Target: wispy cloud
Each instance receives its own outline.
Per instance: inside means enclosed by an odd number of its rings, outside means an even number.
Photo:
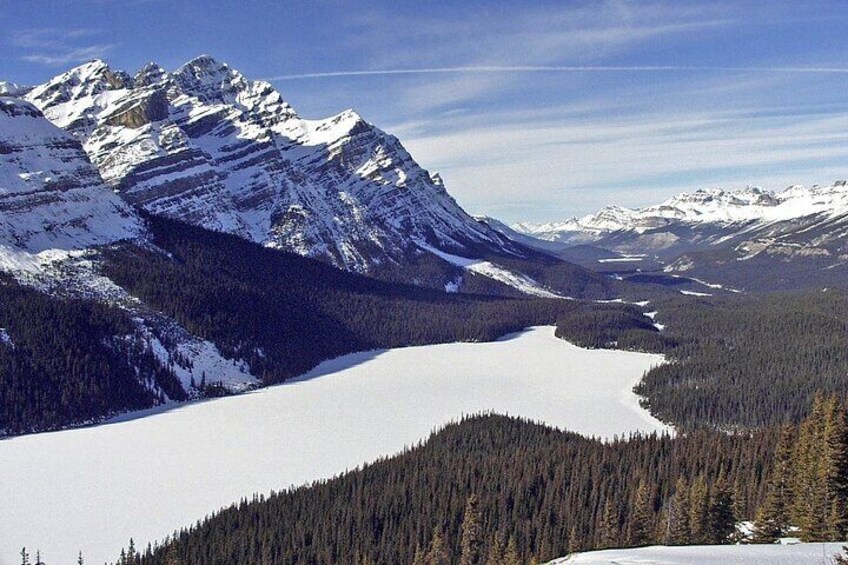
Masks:
[[[848,162],[848,112],[845,108],[802,116],[788,115],[778,109],[752,108],[746,111],[704,113],[700,112],[656,111],[633,115],[576,117],[565,112],[560,118],[548,114],[532,120],[523,110],[516,116],[500,115],[501,123],[494,126],[477,116],[465,119],[454,129],[430,135],[408,126],[405,143],[423,165],[437,164],[453,193],[473,211],[502,215],[507,219],[550,219],[587,212],[609,203],[637,206],[659,201],[676,191],[720,185],[736,187],[754,183],[774,188],[794,182],[821,182],[834,179],[822,178],[824,174],[844,177],[848,172],[841,164]]]
[[[92,43],[90,40],[100,35],[98,31],[85,28],[62,30],[51,28],[21,30],[11,36],[10,45],[26,51],[20,58],[25,61],[52,66],[59,66],[83,62],[93,59],[104,57],[115,48],[115,44],[102,42]]]
[[[357,70],[304,73],[275,76],[266,78],[267,81],[280,81],[309,79],[372,76],[450,74],[547,73],[637,73],[641,72],[672,73],[711,73],[715,72],[738,73],[757,73],[848,74],[848,67],[755,67],[709,66],[648,65],[626,66],[580,65],[550,66],[515,65],[517,66],[474,66],[418,68],[371,70]]]

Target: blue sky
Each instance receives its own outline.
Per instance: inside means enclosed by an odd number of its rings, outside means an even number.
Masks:
[[[242,71],[249,78],[270,80],[303,117],[324,117],[351,106],[376,125],[399,136],[422,166],[442,174],[451,193],[471,212],[489,214],[509,221],[558,219],[588,212],[610,203],[634,206],[654,203],[680,191],[705,187],[758,185],[777,190],[793,183],[825,183],[848,175],[848,2],[640,2],[404,1],[364,2],[97,0],[0,0],[0,79],[35,84],[91,58],[104,58],[114,67],[132,72],[150,60],[172,70],[200,53],[208,53]]]

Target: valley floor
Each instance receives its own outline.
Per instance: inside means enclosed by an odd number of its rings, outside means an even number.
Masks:
[[[834,554],[841,553],[842,543],[809,543],[790,545],[747,545],[670,547],[662,546],[628,549],[619,549],[588,552],[550,562],[548,565],[728,565],[732,564],[753,565],[830,565]]]
[[[98,426],[0,440],[0,499],[7,511],[0,516],[0,563],[16,563],[22,546],[38,550],[47,564],[73,563],[80,549],[89,563],[111,560],[132,535],[138,548],[243,497],[330,477],[380,457],[393,454],[426,438],[436,428],[463,415],[488,411],[526,417],[586,435],[607,437],[638,431],[659,431],[667,428],[640,407],[632,389],[646,370],[662,361],[661,356],[619,351],[582,349],[556,338],[552,327],[536,327],[491,343],[458,343],[355,354],[326,362],[298,380],[233,397],[186,404],[140,417],[129,415]]]

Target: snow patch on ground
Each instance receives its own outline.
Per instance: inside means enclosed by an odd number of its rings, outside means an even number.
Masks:
[[[476,259],[471,259],[447,253],[421,242],[417,242],[418,246],[424,250],[435,255],[452,264],[479,275],[487,277],[512,287],[528,295],[545,298],[569,298],[551,291],[530,277],[504,268],[487,261]]]
[[[359,353],[326,362],[296,381],[229,397],[153,409],[144,414],[129,414],[97,426],[0,440],[0,501],[15,512],[0,513],[0,563],[14,563],[22,547],[39,548],[46,563],[73,563],[80,548],[91,564],[112,560],[131,535],[140,547],[254,492],[265,493],[335,475],[383,456],[393,454],[429,436],[433,429],[466,414],[489,411],[527,417],[560,428],[607,438],[636,431],[652,432],[669,429],[641,408],[632,388],[646,371],[662,361],[662,356],[632,352],[583,349],[554,337],[554,327],[539,327],[489,343],[458,343]]]
[[[645,316],[649,318],[654,322],[653,324],[655,328],[659,331],[663,331],[667,325],[661,324],[655,321],[655,318],[658,313],[657,311],[651,311],[653,312],[648,312],[644,313]]]
[[[598,259],[597,262],[602,264],[609,263],[632,262],[636,262],[643,261],[646,256],[644,255],[636,255],[634,256],[626,256],[610,258],[606,258]]]
[[[731,564],[754,565],[829,565],[833,555],[841,552],[842,543],[810,543],[789,545],[734,545],[712,546],[685,546],[673,547],[659,546],[629,549],[621,549],[587,552],[552,561],[547,565],[726,565]]]
[[[681,290],[679,292],[684,295],[690,296],[701,297],[708,297],[713,296],[712,294],[693,291]]]

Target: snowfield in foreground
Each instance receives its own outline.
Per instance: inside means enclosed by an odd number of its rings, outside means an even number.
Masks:
[[[668,547],[661,546],[631,549],[608,550],[583,553],[572,557],[552,561],[548,565],[736,565],[830,565],[834,554],[840,553],[843,544],[835,543],[812,543],[791,545],[747,545]]]
[[[296,381],[232,397],[181,405],[171,410],[126,416],[98,426],[0,440],[0,499],[6,512],[0,513],[0,564],[17,562],[21,547],[39,548],[46,564],[74,563],[80,549],[89,564],[111,560],[132,535],[138,548],[245,496],[330,477],[425,439],[435,428],[464,415],[488,410],[530,418],[584,434],[608,437],[616,434],[667,429],[642,409],[631,390],[646,370],[662,361],[659,355],[579,348],[554,337],[553,327],[539,327],[489,343],[458,343],[355,354],[326,362]]]

